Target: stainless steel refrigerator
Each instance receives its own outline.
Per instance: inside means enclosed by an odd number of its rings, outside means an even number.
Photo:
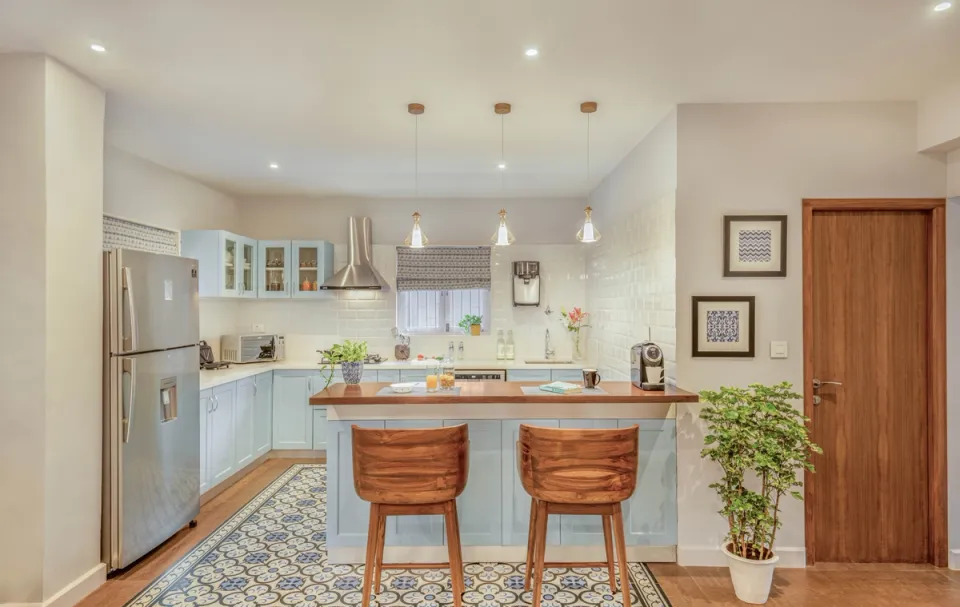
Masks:
[[[104,454],[102,552],[109,571],[125,568],[191,522],[199,511],[200,468],[198,263],[194,259],[119,249],[104,252],[104,335],[106,358],[104,368]]]

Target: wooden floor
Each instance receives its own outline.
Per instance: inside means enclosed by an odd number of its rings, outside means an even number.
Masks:
[[[850,565],[821,564],[807,569],[780,569],[776,571],[772,596],[767,605],[771,607],[879,607],[960,606],[960,573],[926,566]],[[121,607],[281,474],[293,463],[323,463],[315,459],[275,459],[268,461],[201,508],[197,528],[183,530],[131,568],[114,577],[79,604],[79,607]],[[723,568],[688,568],[670,564],[651,564],[651,568],[674,607],[727,606],[744,606],[735,597],[727,570]]]

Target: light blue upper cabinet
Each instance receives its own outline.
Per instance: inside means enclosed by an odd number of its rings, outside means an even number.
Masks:
[[[325,241],[302,241],[296,240],[291,243],[293,269],[295,278],[291,291],[294,298],[314,298],[326,293],[318,289],[333,273],[333,244]]]
[[[254,271],[256,264],[256,241],[222,230],[196,230],[181,232],[181,256],[198,259],[199,296],[204,297],[257,297],[256,277]]]
[[[257,274],[258,294],[259,298],[289,298],[294,287],[295,273],[291,273],[291,241],[268,241],[260,240],[258,244],[257,259],[258,269]]]

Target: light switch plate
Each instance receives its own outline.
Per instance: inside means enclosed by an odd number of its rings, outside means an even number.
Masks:
[[[773,359],[784,359],[788,358],[788,342],[784,341],[770,341],[770,357]]]
[[[252,331],[255,333],[264,333],[265,331],[265,326],[262,324],[253,324],[252,327]]]

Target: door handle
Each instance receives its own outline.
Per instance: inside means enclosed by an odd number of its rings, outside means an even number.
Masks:
[[[121,360],[123,373],[130,375],[129,388],[129,395],[126,400],[127,404],[123,414],[122,427],[123,425],[123,443],[129,442],[130,435],[133,419],[136,389],[136,359],[132,358],[125,358]]]
[[[817,379],[812,379],[812,385],[814,392],[818,391],[825,385],[829,385],[842,386],[842,382],[834,381],[824,381]],[[822,404],[822,397],[818,395],[814,395],[812,399],[814,406]]]
[[[132,281],[132,272],[130,267],[124,267],[123,270],[122,282],[123,290],[126,295],[126,301],[129,312],[129,334],[124,336],[124,348],[126,352],[137,351],[139,346],[138,331],[138,325],[136,315],[134,295]]]

